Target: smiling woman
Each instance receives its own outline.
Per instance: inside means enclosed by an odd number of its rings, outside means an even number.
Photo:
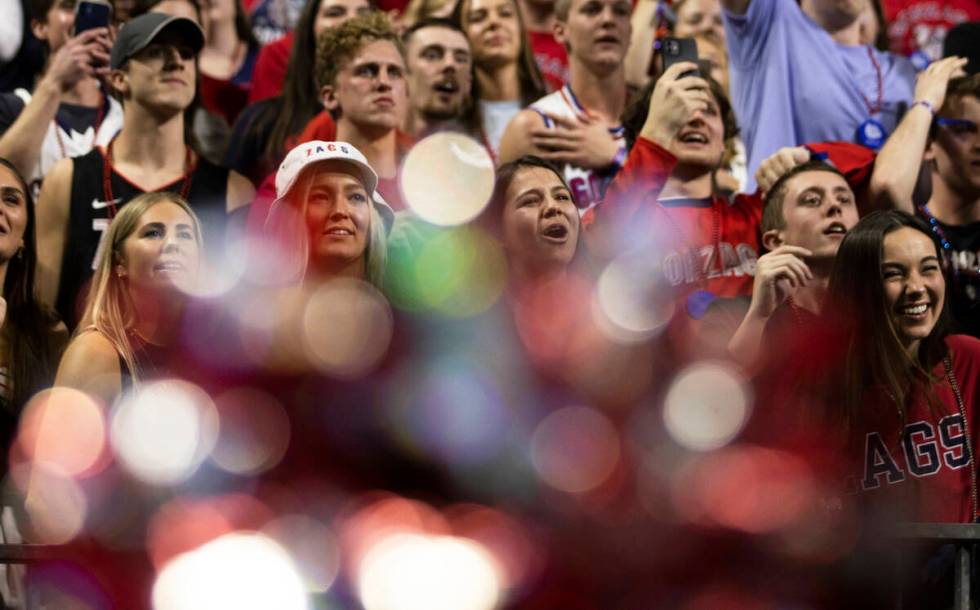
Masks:
[[[973,522],[977,512],[975,451],[977,382],[980,377],[980,341],[964,335],[948,335],[944,280],[940,248],[926,224],[904,212],[892,211],[869,214],[848,233],[837,252],[824,311],[843,353],[832,369],[832,379],[822,379],[829,422],[844,432],[858,469],[852,472],[864,492],[883,504],[874,504],[889,515],[917,521]]]
[[[6,464],[7,450],[17,424],[18,415],[32,395],[48,385],[53,377],[56,364],[67,339],[67,332],[54,315],[39,303],[33,290],[36,262],[36,245],[34,203],[25,180],[6,159],[0,158],[0,284],[3,288],[0,311],[0,439],[3,451],[0,455],[0,463]]]
[[[80,389],[109,403],[130,387],[162,368],[165,348],[174,343],[180,331],[181,317],[197,280],[202,254],[201,230],[196,215],[180,196],[170,192],[155,192],[138,196],[122,209],[109,226],[104,249],[100,254],[82,321],[60,364],[55,384]]]
[[[312,141],[302,144],[290,151],[276,175],[277,198],[272,207],[266,226],[267,231],[292,259],[283,261],[285,267],[296,271],[304,279],[346,276],[368,281],[378,287],[382,283],[387,252],[386,241],[394,217],[393,212],[377,192],[378,176],[358,149],[345,142]]]

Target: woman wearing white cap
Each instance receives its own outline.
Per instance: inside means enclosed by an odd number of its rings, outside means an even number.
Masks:
[[[338,277],[352,277],[365,280],[380,287],[383,277],[387,253],[386,240],[394,217],[393,212],[376,191],[378,177],[361,152],[348,143],[313,141],[299,145],[289,152],[276,174],[276,198],[265,226],[279,248],[277,263],[284,263],[293,274],[283,273],[283,268],[277,264],[278,277],[292,276],[307,279]]]

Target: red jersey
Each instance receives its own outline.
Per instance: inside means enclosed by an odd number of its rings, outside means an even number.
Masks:
[[[570,79],[568,60],[566,49],[557,40],[551,32],[529,32],[528,35],[536,63],[544,78],[550,91],[560,90]]]
[[[980,20],[980,4],[975,0],[883,0],[883,7],[888,27],[888,34],[891,52],[908,55],[920,50],[931,60],[942,58],[942,47],[947,31],[959,23]]]
[[[608,188],[604,203],[597,208],[596,223],[605,215],[627,221],[634,226],[638,220],[645,227],[649,226],[658,245],[664,279],[684,297],[698,289],[708,291],[715,297],[730,297],[751,293],[756,261],[760,253],[759,226],[761,219],[761,202],[757,196],[739,195],[730,200],[718,195],[705,199],[661,199],[660,194],[677,161],[672,154],[656,144],[642,137],[637,139],[625,164]]]
[[[862,431],[863,444],[855,449],[852,488],[866,494],[866,498],[874,502],[888,502],[888,510],[904,509],[913,521],[972,523],[970,454],[967,441],[976,452],[979,439],[975,406],[980,399],[977,387],[980,376],[980,340],[964,335],[953,335],[946,339],[953,372],[962,396],[966,420],[965,425],[943,364],[939,363],[931,373],[939,380],[929,388],[938,400],[939,408],[931,407],[920,390],[909,397],[904,427],[896,425],[896,406],[886,391],[869,392],[864,407],[869,422]]]
[[[616,226],[649,227],[648,235],[638,237],[654,240],[664,279],[677,290],[683,306],[694,318],[699,318],[713,298],[751,295],[757,258],[762,250],[759,231],[762,208],[761,194],[739,194],[730,199],[717,195],[704,199],[663,199],[660,194],[678,161],[669,151],[640,136],[629,154],[627,161],[606,191],[605,201],[594,214],[597,223],[611,218]],[[852,188],[859,190],[868,179],[874,162],[874,152],[863,147],[845,142],[829,142],[809,145],[811,153],[831,164],[844,174]],[[703,297],[693,303],[686,299],[696,291]]]

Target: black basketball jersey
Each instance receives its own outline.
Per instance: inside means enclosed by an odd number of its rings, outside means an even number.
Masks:
[[[62,260],[56,309],[70,330],[76,326],[84,308],[84,300],[110,221],[103,181],[104,158],[102,149],[97,147],[85,155],[74,159],[67,236]],[[226,224],[227,187],[229,171],[199,157],[192,175],[188,200],[201,222],[205,248],[220,249],[223,243]],[[111,168],[111,189],[117,210],[144,191]],[[183,177],[158,190],[163,191],[180,192],[185,183]]]

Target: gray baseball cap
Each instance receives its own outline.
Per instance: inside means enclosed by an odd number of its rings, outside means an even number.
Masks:
[[[126,22],[119,31],[110,53],[110,68],[119,69],[127,60],[150,44],[164,30],[170,28],[177,29],[186,40],[188,44],[195,52],[199,52],[204,46],[204,35],[200,26],[193,21],[184,17],[173,16],[164,13],[150,12]]]

